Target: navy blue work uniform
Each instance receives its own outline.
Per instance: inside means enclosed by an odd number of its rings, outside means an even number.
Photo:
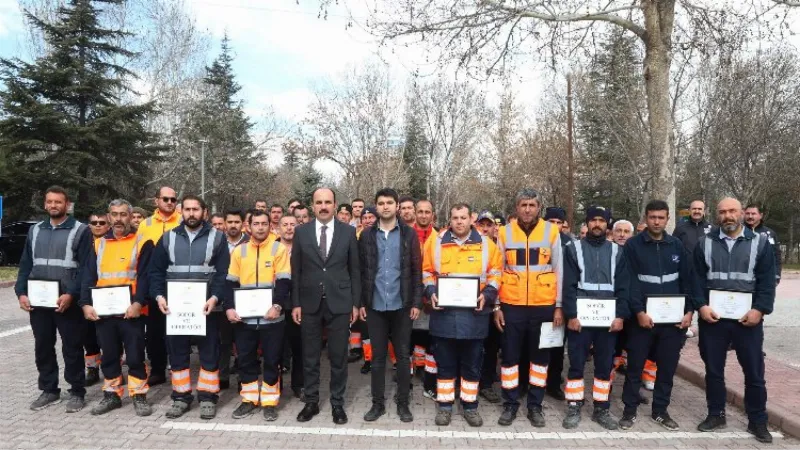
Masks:
[[[772,313],[775,298],[776,272],[774,250],[767,238],[746,228],[735,238],[727,237],[717,227],[700,240],[694,252],[694,261],[702,302],[700,306],[708,305],[709,290],[732,290],[752,293],[752,307],[765,315]],[[701,356],[706,366],[706,395],[709,416],[724,416],[726,399],[724,372],[728,348],[732,343],[744,374],[745,382],[744,408],[751,424],[766,424],[768,419],[766,408],[767,394],[764,375],[764,356],[762,351],[764,338],[763,321],[754,326],[745,326],[737,320],[721,319],[714,324],[699,320],[700,337],[699,342]]]
[[[678,327],[674,324],[656,324],[650,329],[641,327],[637,320],[637,314],[646,312],[647,297],[661,295],[682,295],[686,296],[684,312],[692,312],[698,305],[695,299],[695,278],[691,256],[680,240],[664,232],[662,240],[654,240],[646,230],[628,240],[623,251],[631,273],[631,289],[629,305],[631,312],[631,319],[625,326],[628,332],[628,365],[623,391],[624,415],[635,415],[640,400],[641,374],[652,348],[658,368],[653,395],[652,414],[666,413],[670,402],[673,380],[676,371],[685,334],[685,330]]]

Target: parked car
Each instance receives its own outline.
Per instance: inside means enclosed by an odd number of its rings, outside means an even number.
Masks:
[[[28,234],[30,228],[38,222],[35,221],[16,221],[2,226],[0,237],[0,265],[19,264]]]

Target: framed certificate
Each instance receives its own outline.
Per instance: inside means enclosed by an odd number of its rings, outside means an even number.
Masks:
[[[752,307],[752,292],[717,290],[709,290],[709,305],[716,314],[722,319],[727,319],[740,320]]]
[[[32,307],[49,308],[57,308],[57,303],[59,296],[59,281],[45,280],[28,280],[28,298]]]
[[[234,303],[236,313],[242,318],[261,318],[265,317],[268,311],[272,306],[272,300],[273,288],[268,288],[250,287],[248,288],[242,288],[234,289]]]
[[[437,291],[438,307],[477,308],[478,304],[478,297],[480,294],[480,277],[475,277],[443,276],[438,278],[437,283]]]
[[[616,317],[616,298],[577,298],[577,316],[582,327],[610,327],[613,321]]]
[[[207,280],[167,280],[167,293],[166,297],[170,312],[166,317],[167,335],[195,335],[206,336],[206,317],[203,312],[204,307],[208,299],[207,294]]]
[[[94,287],[91,292],[93,306],[98,316],[124,316],[131,304],[131,285],[119,285],[121,286]]]
[[[539,346],[540,349],[549,348],[556,348],[564,346],[565,326],[558,327],[554,327],[552,322],[545,322],[541,324]]]
[[[646,312],[652,319],[654,324],[677,324],[681,322],[685,313],[685,305],[686,299],[684,295],[661,295],[657,296],[648,296],[646,304]]]

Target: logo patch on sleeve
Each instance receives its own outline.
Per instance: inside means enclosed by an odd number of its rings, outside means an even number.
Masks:
[[[680,261],[680,255],[675,254],[673,255],[672,256],[672,262],[675,263],[679,263]]]

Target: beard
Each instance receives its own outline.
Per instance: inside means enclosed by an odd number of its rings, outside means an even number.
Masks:
[[[740,223],[738,222],[726,222],[721,225],[722,230],[726,232],[732,232],[736,230],[740,225]]]

